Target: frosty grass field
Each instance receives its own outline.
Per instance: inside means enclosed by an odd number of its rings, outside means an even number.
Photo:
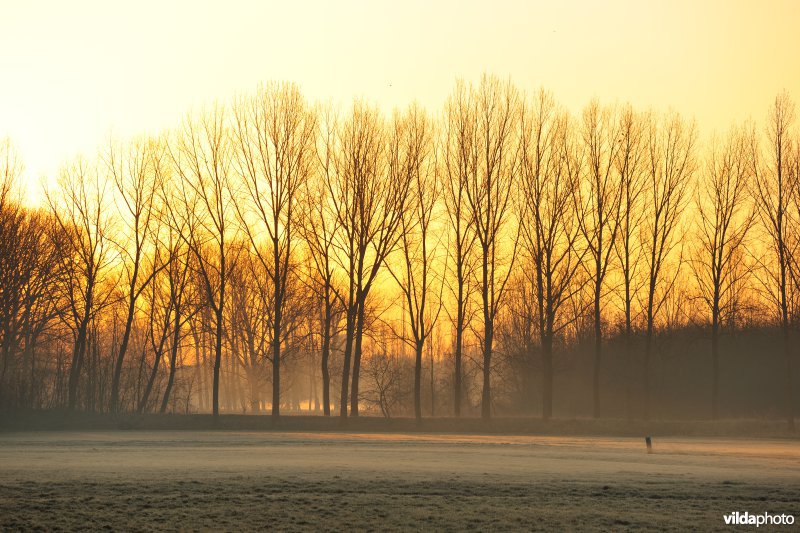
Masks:
[[[106,431],[98,432],[0,432],[0,529],[61,529],[300,530],[607,530],[650,529],[684,531],[726,529],[722,515],[736,511],[800,514],[800,446],[793,440],[698,438],[655,438],[653,454],[647,454],[642,438],[628,438],[248,432],[214,431]]]

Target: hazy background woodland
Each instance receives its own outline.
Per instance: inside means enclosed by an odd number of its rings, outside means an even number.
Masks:
[[[345,416],[507,416],[652,418],[781,417],[791,422],[799,400],[793,375],[800,344],[800,135],[790,94],[765,103],[763,121],[739,124],[701,144],[692,118],[593,100],[578,112],[566,109],[546,90],[523,90],[512,82],[486,75],[474,83],[457,82],[442,109],[426,110],[416,104],[388,115],[363,100],[342,108],[307,101],[294,84],[267,84],[252,92],[189,114],[174,129],[154,138],[112,139],[93,156],[67,162],[36,208],[26,202],[21,184],[24,167],[10,139],[0,144],[0,404],[3,410],[64,408],[100,412],[314,413]]]

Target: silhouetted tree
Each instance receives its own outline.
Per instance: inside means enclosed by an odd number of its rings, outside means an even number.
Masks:
[[[445,306],[454,330],[454,416],[460,417],[464,394],[463,373],[464,334],[470,321],[469,303],[473,288],[475,231],[469,212],[466,194],[467,183],[477,173],[478,150],[474,100],[465,84],[459,81],[453,93],[446,103],[443,146],[444,182],[442,186],[450,233],[448,250],[450,255],[453,281],[448,284],[454,301],[455,313],[448,312],[449,306]]]
[[[790,428],[794,428],[793,369],[790,341],[790,318],[792,242],[798,237],[793,229],[796,223],[791,220],[790,204],[792,196],[789,173],[791,166],[793,125],[795,117],[795,107],[787,93],[781,93],[775,100],[770,110],[766,127],[766,145],[763,150],[754,141],[751,152],[754,177],[753,184],[753,194],[757,212],[768,242],[771,258],[776,264],[761,261],[761,282],[777,313],[782,335],[782,346],[785,363],[785,398],[787,422]]]
[[[712,418],[716,419],[719,415],[719,342],[722,329],[733,315],[742,297],[738,292],[741,287],[741,279],[746,272],[741,264],[745,238],[753,219],[747,195],[747,185],[752,176],[749,152],[751,141],[745,131],[732,130],[721,144],[715,141],[710,148],[696,201],[698,217],[697,248],[692,264],[701,298],[711,320],[712,398],[711,406]]]
[[[468,177],[464,190],[469,210],[469,217],[474,227],[479,258],[480,287],[483,316],[483,328],[481,334],[483,358],[482,418],[491,417],[491,375],[494,340],[494,322],[501,305],[507,282],[512,271],[517,251],[517,235],[512,235],[511,243],[504,243],[503,238],[508,231],[515,232],[510,227],[510,202],[513,197],[514,178],[518,162],[516,136],[519,120],[519,98],[516,90],[510,82],[502,83],[496,78],[484,76],[479,86],[471,91],[471,96],[475,101],[474,127],[478,146],[476,168],[474,173]]]
[[[323,414],[330,417],[330,373],[329,364],[334,336],[338,328],[343,298],[338,292],[335,277],[335,240],[338,227],[338,217],[333,213],[328,189],[325,183],[325,175],[321,174],[308,181],[304,192],[301,231],[308,248],[311,266],[308,284],[321,305],[319,320],[320,347],[321,353],[320,364],[323,395]],[[332,154],[325,149],[332,141],[329,137],[336,134],[327,122],[323,132],[326,137],[321,142],[319,153],[321,159],[321,167],[326,170],[330,168]],[[331,122],[332,115],[328,112],[325,117]]]
[[[87,350],[90,323],[109,302],[115,281],[111,276],[111,267],[115,260],[109,233],[112,222],[107,183],[101,177],[96,168],[83,159],[79,159],[61,170],[56,191],[47,190],[45,194],[63,240],[64,251],[59,258],[58,267],[67,307],[62,318],[71,330],[74,338],[68,385],[68,408],[75,409],[78,403],[78,386]]]
[[[587,247],[587,269],[592,284],[594,345],[593,394],[593,414],[596,419],[601,416],[600,389],[600,376],[602,365],[602,312],[604,283],[613,254],[621,219],[620,214],[624,180],[620,180],[616,166],[618,155],[624,145],[620,141],[620,123],[613,108],[601,108],[598,101],[594,100],[584,109],[581,133],[585,151],[585,169],[584,178],[576,188],[578,207],[576,211],[579,226]]]
[[[340,230],[336,243],[348,280],[348,293],[346,299],[346,333],[340,415],[347,417],[348,381],[352,356],[352,381],[350,389],[351,416],[358,416],[358,386],[366,301],[380,268],[400,237],[400,223],[410,183],[409,176],[397,176],[398,179],[389,179],[387,156],[388,139],[385,125],[377,110],[357,101],[348,118],[335,129],[335,136],[330,136],[323,158],[329,163],[325,169],[326,181]]]
[[[533,286],[537,308],[536,317],[542,365],[542,417],[548,420],[552,415],[553,377],[553,345],[555,336],[570,322],[563,315],[565,304],[581,288],[574,283],[583,256],[575,248],[580,231],[576,216],[573,196],[579,184],[582,161],[582,155],[567,114],[557,109],[551,96],[542,89],[522,113],[520,225],[525,254],[527,281]]]
[[[213,313],[214,327],[214,352],[212,398],[212,409],[214,417],[219,415],[219,389],[224,333],[224,316],[230,269],[235,260],[230,254],[228,243],[232,242],[235,233],[231,221],[234,211],[231,178],[232,149],[227,125],[225,108],[218,105],[196,118],[187,117],[170,148],[170,153],[178,180],[178,186],[167,203],[170,209],[170,217],[172,225],[181,231],[181,237],[193,257],[195,267],[205,293],[204,300]]]
[[[137,299],[147,289],[159,268],[152,268],[147,274],[143,274],[143,265],[152,243],[156,192],[159,187],[160,169],[164,155],[163,146],[152,140],[148,141],[135,141],[125,148],[117,147],[112,144],[107,155],[106,163],[110,177],[116,186],[118,194],[118,211],[124,227],[120,249],[121,262],[124,270],[123,279],[127,304],[124,328],[121,341],[117,351],[111,385],[110,411],[115,412],[120,408],[119,401],[120,382],[123,365],[137,309]]]
[[[619,142],[620,146],[615,164],[619,176],[621,189],[618,236],[615,246],[616,254],[621,272],[624,350],[626,366],[624,378],[625,383],[626,409],[629,419],[631,415],[631,394],[633,357],[632,352],[634,311],[633,306],[639,291],[639,271],[643,251],[641,235],[642,222],[645,214],[643,207],[646,179],[645,153],[646,145],[644,136],[645,130],[644,117],[633,110],[629,105],[620,112]]]
[[[421,394],[422,358],[426,342],[438,320],[442,305],[441,281],[437,284],[436,275],[433,269],[436,253],[437,238],[432,234],[436,203],[440,191],[432,135],[432,124],[423,112],[414,105],[404,116],[395,118],[393,139],[389,151],[389,171],[391,180],[410,181],[406,205],[401,217],[400,239],[401,267],[390,271],[400,287],[405,303],[406,316],[401,318],[410,325],[411,339],[403,338],[414,350],[414,411],[417,421],[422,419]]]
[[[244,185],[246,202],[236,202],[243,229],[251,244],[251,249],[266,271],[270,285],[273,310],[272,321],[271,349],[273,394],[272,403],[272,417],[280,416],[280,385],[281,341],[284,334],[283,313],[289,279],[293,274],[290,264],[290,258],[299,241],[295,227],[299,216],[300,196],[316,162],[315,146],[317,129],[315,115],[311,112],[296,85],[266,86],[253,97],[240,100],[234,108],[236,156],[236,167]]]
[[[695,152],[696,134],[694,125],[686,123],[677,113],[671,113],[659,121],[652,117],[646,131],[647,150],[646,154],[647,182],[643,207],[645,211],[644,226],[645,236],[643,242],[647,281],[646,305],[645,309],[646,331],[643,371],[644,401],[644,419],[650,418],[651,400],[651,363],[656,323],[656,319],[673,287],[680,268],[680,257],[671,271],[665,273],[664,267],[674,250],[681,242],[675,234],[685,207],[688,188],[695,169]]]

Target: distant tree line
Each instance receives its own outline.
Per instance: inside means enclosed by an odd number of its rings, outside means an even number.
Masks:
[[[485,75],[476,85],[458,82],[438,116],[415,105],[388,115],[360,100],[345,110],[309,103],[294,84],[267,84],[251,94],[187,115],[180,125],[158,137],[109,142],[94,158],[77,158],[64,166],[39,207],[28,207],[20,191],[23,166],[9,140],[0,145],[0,402],[3,409],[72,409],[107,412],[263,412],[310,411],[347,418],[365,411],[384,415],[447,416],[541,413],[574,416],[668,417],[685,393],[703,403],[681,416],[776,415],[793,424],[797,402],[794,364],[800,345],[800,135],[791,98],[782,93],[771,104],[764,125],[744,123],[701,144],[694,123],[675,112],[659,113],[593,101],[574,116],[544,90],[524,94],[512,82]],[[747,381],[759,368],[768,370],[756,387]]]

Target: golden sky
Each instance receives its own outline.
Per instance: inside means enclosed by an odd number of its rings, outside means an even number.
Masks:
[[[10,136],[24,159],[30,192],[36,194],[41,176],[52,176],[64,160],[80,153],[91,155],[112,133],[123,137],[173,126],[188,109],[252,89],[261,81],[288,80],[297,82],[309,98],[345,103],[359,95],[390,109],[416,100],[437,112],[459,76],[474,81],[484,72],[510,77],[524,90],[546,87],[574,112],[595,96],[606,102],[630,102],[640,107],[673,108],[696,118],[702,132],[727,129],[731,123],[751,117],[761,121],[773,97],[784,88],[800,99],[800,0],[751,0],[479,1],[457,0],[272,2],[262,1],[48,1],[0,0],[0,137]]]

